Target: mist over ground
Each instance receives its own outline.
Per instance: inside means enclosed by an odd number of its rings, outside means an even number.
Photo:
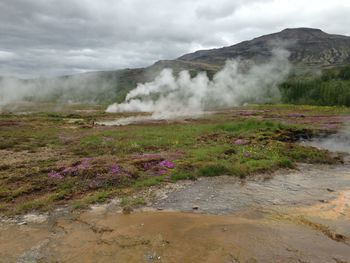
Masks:
[[[227,60],[223,69],[218,72],[210,80],[205,72],[198,73],[193,78],[187,70],[181,71],[177,77],[171,69],[164,69],[152,82],[142,83],[128,93],[124,102],[119,104],[115,103],[111,105],[107,108],[107,112],[151,112],[153,118],[169,118],[199,114],[206,110],[214,108],[238,106],[247,103],[266,103],[275,102],[280,99],[280,94],[278,86],[288,75],[291,68],[290,64],[288,60],[289,52],[283,49],[274,49],[272,52],[272,57],[265,63],[257,65],[249,61],[237,60]]]
[[[308,145],[323,149],[326,149],[333,152],[341,152],[350,154],[350,126],[348,122],[346,126],[341,129],[336,133],[325,137],[317,137],[313,138],[309,141],[303,142],[307,145]]]
[[[0,109],[7,105],[11,105],[15,106],[16,103],[27,102],[53,102],[59,104],[76,103],[97,104],[103,102],[105,103],[116,97],[117,83],[116,79],[109,79],[97,73],[90,73],[88,74],[84,74],[66,77],[52,78],[43,78],[28,80],[22,80],[14,78],[0,78]]]

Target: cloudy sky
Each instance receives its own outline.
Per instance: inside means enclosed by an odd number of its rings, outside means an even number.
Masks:
[[[349,19],[350,5],[349,0],[242,0],[71,0],[0,0],[0,75],[8,75],[24,77],[49,76],[72,74],[89,71],[139,67],[146,66],[160,59],[171,59],[196,50],[231,45],[260,35],[279,31],[288,27],[315,27],[330,33],[350,35]]]

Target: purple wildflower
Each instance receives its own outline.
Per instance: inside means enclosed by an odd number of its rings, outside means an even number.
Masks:
[[[172,162],[168,160],[164,160],[160,162],[159,165],[159,166],[171,169],[175,167],[175,164]]]
[[[158,161],[152,160],[150,161],[149,161],[142,163],[142,166],[144,170],[149,170],[151,169],[158,164]]]
[[[61,180],[59,179],[64,179],[64,176],[60,173],[56,171],[52,170],[52,171],[48,173],[48,177],[52,179],[57,179]]]
[[[81,160],[76,167],[77,167],[77,169],[85,170],[85,169],[89,168],[89,164],[90,158],[85,158]]]
[[[161,170],[157,173],[159,173],[159,175],[163,175],[167,173],[167,171],[165,170]]]
[[[116,174],[120,173],[121,170],[119,166],[115,164],[116,165],[112,165],[110,170],[112,174]]]

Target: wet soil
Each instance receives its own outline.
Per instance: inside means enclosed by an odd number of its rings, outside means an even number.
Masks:
[[[96,206],[87,211],[73,213],[62,210],[48,216],[42,215],[28,215],[20,220],[0,223],[0,262],[316,262],[350,262],[350,165],[346,164],[337,166],[317,165],[300,165],[298,171],[280,171],[270,176],[261,176],[243,181],[233,177],[202,178],[193,182],[186,181],[177,183],[177,187],[168,187],[160,190],[154,203],[141,210],[125,215],[107,205]]]

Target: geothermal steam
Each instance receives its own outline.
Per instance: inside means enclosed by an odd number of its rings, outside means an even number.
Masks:
[[[103,102],[115,96],[116,82],[114,79],[106,78],[94,73],[88,73],[69,77],[51,78],[43,78],[28,80],[22,80],[14,78],[0,78],[0,111],[4,106],[13,105],[14,108],[18,102],[53,102],[65,104],[68,103],[96,103]]]
[[[184,116],[190,116],[203,113],[206,110],[241,105],[245,103],[266,103],[278,100],[280,97],[278,86],[289,73],[290,65],[288,60],[289,54],[287,51],[280,49],[275,49],[270,60],[263,64],[255,65],[247,64],[247,61],[235,60],[228,60],[223,69],[215,74],[211,81],[204,72],[198,74],[193,78],[188,71],[182,71],[176,77],[171,69],[165,69],[151,82],[140,84],[128,93],[124,102],[119,104],[116,103],[109,106],[106,111],[109,112],[151,112],[154,119],[169,119]]]
[[[315,138],[309,141],[304,142],[304,144],[316,147],[322,149],[326,149],[333,152],[341,152],[350,154],[350,126],[347,126],[342,129],[336,133],[326,137],[319,138]]]

